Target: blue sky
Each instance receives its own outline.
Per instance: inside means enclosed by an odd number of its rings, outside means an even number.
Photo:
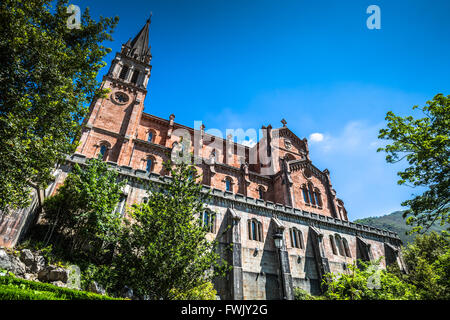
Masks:
[[[146,112],[165,118],[174,113],[176,117],[175,121],[191,127],[200,120],[209,128],[224,130],[228,128],[258,129],[263,125],[281,126],[280,120],[285,117],[289,128],[301,138],[308,137],[312,161],[319,169],[330,169],[333,186],[344,201],[351,220],[368,216],[383,215],[401,208],[400,203],[421,190],[396,185],[397,173],[405,164],[390,165],[385,162],[384,154],[375,152],[382,142],[377,140],[378,130],[385,125],[384,115],[390,110],[401,115],[422,115],[411,110],[412,105],[423,105],[437,93],[450,94],[450,18],[450,1],[399,1],[339,1],[211,0],[73,1],[83,9],[88,5],[94,17],[119,15],[120,21],[113,36],[115,42],[107,43],[114,51],[104,59],[109,63],[122,44],[135,35],[153,11],[150,40],[152,48],[152,73],[145,105]],[[374,4],[381,8],[381,30],[370,30],[366,27],[367,7]],[[98,79],[106,72],[106,67]]]

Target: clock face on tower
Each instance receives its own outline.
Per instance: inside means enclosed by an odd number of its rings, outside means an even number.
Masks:
[[[122,92],[117,92],[113,94],[113,97],[114,101],[120,104],[124,104],[129,101],[129,96],[126,94]]]

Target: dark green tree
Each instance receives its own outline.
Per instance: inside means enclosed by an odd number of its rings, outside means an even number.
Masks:
[[[408,184],[414,187],[427,187],[426,191],[412,199],[404,201],[401,205],[410,207],[404,214],[404,218],[408,216],[407,223],[415,225],[414,231],[426,232],[433,223],[438,222],[442,225],[450,222],[450,167],[449,163],[450,155],[450,140],[449,136],[450,126],[450,97],[438,94],[422,108],[416,106],[412,108],[421,110],[425,117],[416,119],[411,116],[403,117],[397,116],[392,112],[388,112],[386,118],[388,122],[387,128],[380,130],[379,138],[390,140],[390,144],[377,150],[387,152],[386,160],[390,163],[395,163],[406,159],[409,165],[404,171],[397,172],[400,177],[398,184]]]
[[[71,14],[67,12],[68,0],[57,1],[56,6],[51,8],[52,0],[1,0],[0,5],[0,58],[2,64],[0,74],[0,211],[7,212],[11,209],[26,206],[29,202],[30,187],[43,188],[53,179],[51,173],[58,161],[75,150],[81,120],[87,112],[87,106],[95,95],[101,94],[96,79],[98,72],[105,64],[102,59],[111,50],[101,45],[104,40],[112,40],[110,35],[119,18],[100,18],[98,22],[92,20],[87,8],[82,15],[80,28],[69,29],[66,22]]]
[[[122,192],[121,190],[127,181],[118,181],[118,171],[108,168],[107,164],[98,159],[90,159],[87,166],[81,167],[76,164],[54,196],[47,199],[44,203],[44,217],[48,224],[48,230],[45,241],[52,244],[56,252],[62,256],[73,261],[80,260],[97,264],[105,263],[112,255],[113,246],[117,242],[122,221],[121,213],[116,210]]]
[[[417,235],[413,243],[409,244],[403,251],[403,257],[409,273],[400,275],[407,282],[415,286],[422,299],[444,300],[450,300],[450,242],[447,233],[439,234],[433,231],[432,233],[423,235]]]
[[[202,191],[202,186],[196,182],[198,177],[194,167],[184,163],[174,165],[167,163],[166,168],[171,180],[163,184],[150,186],[148,201],[134,206],[129,213],[132,222],[126,222],[119,241],[113,263],[116,276],[116,290],[120,290],[125,285],[132,288],[139,297],[147,296],[153,299],[176,299],[184,294],[203,286],[216,274],[221,274],[226,268],[226,264],[221,261],[216,249],[217,242],[207,240],[207,231],[198,218],[198,214],[203,212],[209,195]]]

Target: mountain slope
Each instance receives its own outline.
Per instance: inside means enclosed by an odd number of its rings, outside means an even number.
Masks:
[[[379,228],[389,230],[398,234],[404,245],[410,242],[414,239],[415,235],[408,235],[405,233],[413,228],[406,224],[405,220],[402,216],[404,211],[396,211],[392,213],[384,216],[376,217],[370,217],[356,220],[353,222],[357,223]],[[447,227],[436,224],[429,229],[427,233],[434,231],[439,232],[446,229]]]

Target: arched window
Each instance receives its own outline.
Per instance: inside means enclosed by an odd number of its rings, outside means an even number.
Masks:
[[[232,192],[232,179],[230,177],[226,177],[225,179],[225,183],[226,191],[228,191]]]
[[[329,235],[330,242],[333,254],[336,255],[337,255],[337,249],[335,243],[335,241],[333,235]]]
[[[102,143],[100,147],[99,156],[98,156],[101,160],[105,161],[107,159],[108,153],[108,147],[107,143]]]
[[[292,247],[297,248],[304,249],[303,236],[301,231],[296,228],[292,228],[290,229],[291,245]]]
[[[201,216],[201,224],[207,231],[208,232],[214,233],[215,231],[215,213],[212,212],[208,210],[205,210]]]
[[[340,255],[345,256],[345,253],[343,248],[342,239],[339,235],[336,234],[335,236],[336,242],[337,247]]]
[[[351,258],[351,254],[347,240],[344,238],[342,238],[343,248],[344,246],[345,255],[350,258]]]
[[[251,219],[249,220],[248,221],[248,231],[249,239],[252,240],[258,241],[262,241],[263,237],[262,236],[262,223],[255,219]]]
[[[153,133],[154,132],[150,131],[148,133],[147,141],[149,142],[153,142]]]
[[[146,170],[147,172],[151,172],[153,169],[153,160],[152,158],[148,158],[146,161]]]
[[[309,196],[308,192],[307,191],[306,186],[303,186],[302,189],[303,196],[304,200],[304,202],[308,204],[310,203]]]
[[[316,202],[317,206],[322,207],[322,202],[320,193],[318,189],[317,188],[314,192],[315,204]]]
[[[129,67],[125,65],[124,65],[121,70],[119,77],[120,79],[125,80],[129,70]]]
[[[264,188],[263,186],[259,186],[258,190],[259,194],[259,199],[265,200],[264,199]]]
[[[314,198],[314,194],[313,187],[310,183],[308,190],[309,198],[311,202],[312,205],[315,205],[316,203],[315,199]]]

